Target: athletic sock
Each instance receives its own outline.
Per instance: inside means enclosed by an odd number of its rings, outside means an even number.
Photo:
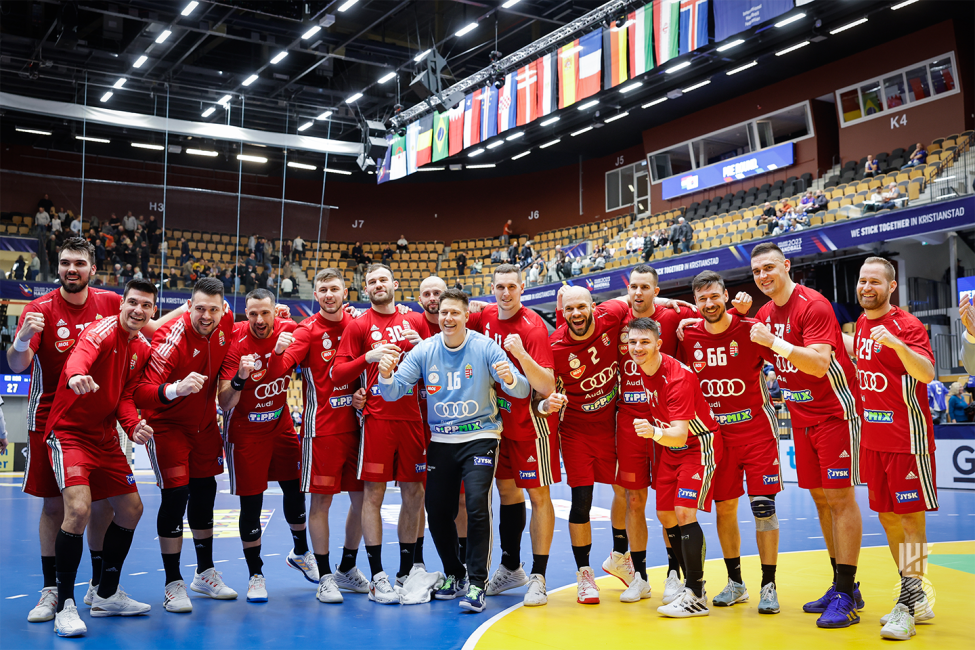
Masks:
[[[209,569],[214,567],[212,550],[213,540],[212,536],[206,538],[194,539],[194,547],[196,552],[197,562],[196,573],[202,573]]]
[[[679,578],[681,574],[681,569],[675,552],[672,547],[666,547],[666,550],[668,559],[667,576],[669,577],[670,572],[676,572]]]
[[[383,572],[382,559],[381,555],[382,545],[365,546],[366,553],[369,563],[371,573],[373,578],[379,573]]]
[[[316,562],[319,569],[320,576],[331,573],[331,570],[329,562],[329,553],[321,554],[315,553]]]
[[[832,568],[833,576],[833,584],[835,585],[837,581],[837,564],[835,558],[829,557]]]
[[[459,555],[462,562],[466,567],[467,536],[458,538],[459,548]]]
[[[686,569],[685,585],[698,597],[703,597],[704,581],[704,558],[706,551],[706,544],[702,529],[699,523],[694,521],[680,527],[682,551]]]
[[[100,584],[102,568],[102,550],[97,550],[99,551],[89,549],[91,558],[92,572],[91,584],[96,587]]]
[[[415,552],[415,543],[407,543],[399,542],[400,552],[400,561],[399,570],[397,573],[397,577],[405,576],[408,575],[413,565],[413,560]]]
[[[618,529],[614,527],[612,528],[613,542],[613,551],[624,555],[628,549],[628,541],[626,531],[625,529]]]
[[[306,528],[299,530],[290,529],[294,544],[294,553],[299,556],[303,556],[308,553],[309,549],[307,541],[307,535]]]
[[[97,591],[99,598],[108,598],[114,595],[118,589],[121,570],[131,546],[134,530],[119,526],[113,521],[106,532],[102,554],[102,578]]]
[[[422,535],[417,537],[415,548],[413,563],[418,564],[425,565],[423,554],[424,535],[423,537]]]
[[[668,539],[671,545],[670,549],[673,554],[679,570],[679,576],[682,576],[686,582],[687,574],[687,570],[684,557],[682,542],[681,528],[679,525],[671,528],[666,528]]]
[[[531,571],[532,574],[538,574],[544,577],[546,573],[549,555],[545,555],[533,554],[533,565]]]
[[[743,582],[741,572],[740,557],[736,557],[732,558],[723,558],[726,565],[729,578],[733,582],[741,584]]]
[[[639,574],[644,581],[648,581],[648,578],[646,570],[646,550],[642,551],[631,551],[630,554],[633,564],[635,572]]]
[[[338,572],[346,573],[355,567],[356,563],[358,548],[352,549],[343,547],[342,558],[338,568]],[[321,564],[319,564],[320,568]]]
[[[512,572],[521,566],[520,554],[522,537],[526,526],[526,503],[520,503],[500,506],[499,527],[499,533],[501,552],[501,564]]]
[[[921,598],[923,594],[922,590],[923,586],[920,578],[906,576],[901,578],[901,588],[899,597],[897,602],[903,604],[908,607],[909,612],[913,617],[915,614],[915,605]]]
[[[591,543],[583,546],[572,546],[572,551],[577,565],[577,569],[590,566],[589,561],[590,563],[589,557],[592,545]]]
[[[761,586],[763,587],[767,584],[775,582],[776,569],[776,565],[761,564],[762,574],[762,581]]]
[[[245,560],[248,568],[249,576],[262,575],[263,561],[261,557],[261,544],[243,549]]]
[[[857,567],[855,565],[837,564],[837,568],[836,591],[847,595],[853,598],[854,587],[856,571]]]
[[[43,587],[57,587],[55,556],[41,556],[43,583]]]
[[[56,579],[58,590],[58,599],[57,612],[61,612],[68,599],[74,599],[74,585],[77,575],[77,570],[83,554],[83,535],[70,533],[60,530],[57,535],[55,545],[56,569]]]
[[[181,555],[180,551],[175,553],[169,554],[165,553],[161,554],[165,575],[165,579],[167,585],[175,581],[182,580],[180,569],[180,559]]]

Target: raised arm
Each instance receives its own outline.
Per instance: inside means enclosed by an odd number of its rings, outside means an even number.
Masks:
[[[405,395],[417,382],[423,376],[422,358],[424,348],[414,348],[410,354],[402,355],[400,350],[394,346],[387,346],[392,349],[386,349],[379,363],[379,377],[378,384],[381,395],[386,401],[396,401]]]

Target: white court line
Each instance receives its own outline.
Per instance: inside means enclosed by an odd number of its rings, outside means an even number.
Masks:
[[[130,573],[129,575],[131,576],[135,576],[144,575],[148,573],[148,572],[143,571],[143,572]]]
[[[74,586],[78,586],[90,584],[87,582],[78,582],[77,584],[76,582]]]
[[[279,553],[274,553],[272,554],[265,554],[264,557],[269,557],[278,556],[281,554]]]
[[[218,560],[214,561],[214,564],[219,563],[227,562],[230,560],[225,560],[226,559],[222,560]]]
[[[21,594],[13,596],[5,598],[9,600],[12,599],[18,599],[24,597],[25,597],[29,594]]]

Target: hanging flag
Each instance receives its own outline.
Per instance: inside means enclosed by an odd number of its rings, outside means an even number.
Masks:
[[[426,115],[419,120],[419,132],[417,137],[416,152],[416,166],[418,167],[430,163],[432,159],[433,129],[434,115]]]
[[[499,90],[497,125],[497,130],[499,134],[517,126],[518,94],[518,72],[512,72],[505,76],[505,85]]]
[[[433,142],[432,161],[436,162],[448,156],[448,138],[450,126],[449,125],[450,121],[449,117],[452,112],[448,111],[443,113],[436,112],[433,116]]]
[[[390,180],[396,180],[407,176],[407,163],[406,138],[401,136],[397,136],[393,138],[390,149],[392,150],[389,176]]]
[[[614,21],[609,29],[603,29],[603,40],[604,62],[606,73],[604,77],[604,88],[606,89],[614,87],[624,82],[629,78],[627,73],[628,53],[628,32],[626,27],[617,27]]]
[[[499,91],[493,85],[489,85],[481,90],[481,136],[480,141],[483,142],[492,137],[496,136],[498,132],[498,107]]]
[[[467,148],[480,142],[480,134],[481,128],[480,123],[481,112],[480,89],[466,97],[464,107],[463,147]]]
[[[656,65],[660,66],[678,55],[679,0],[654,0],[653,14],[654,28],[653,40],[654,44]]]
[[[448,111],[449,121],[448,155],[454,155],[461,152],[464,147],[465,135],[465,110],[467,99]]]
[[[419,122],[412,122],[407,126],[406,143],[406,151],[407,175],[415,173],[417,166],[417,144],[420,126]]]
[[[634,78],[645,73],[654,67],[653,42],[653,3],[651,2],[637,9],[628,15],[628,32],[629,70],[630,78]]]
[[[576,88],[578,77],[578,66],[580,46],[578,39],[561,47],[557,52],[559,59],[558,77],[559,81],[558,87],[559,93],[558,107],[561,109],[576,103]]]
[[[536,116],[540,117],[548,115],[554,111],[558,101],[557,86],[558,52],[548,54],[537,60],[532,62],[531,66],[535,68],[537,85],[535,94],[536,98]]]
[[[681,0],[680,7],[679,54],[684,54],[695,50],[708,43],[708,0]]]
[[[576,101],[589,97],[597,93],[601,89],[602,49],[602,31],[594,31],[579,39],[580,50],[578,54],[578,79],[576,89]]]
[[[719,42],[730,36],[737,34],[789,11],[793,8],[793,0],[713,0],[715,41]]]
[[[376,173],[377,175],[377,184],[381,184],[387,182],[390,178],[391,155],[393,137],[387,136],[386,141],[388,145],[384,156],[380,163]]]
[[[516,74],[517,88],[517,97],[516,126],[522,126],[527,124],[537,118],[537,105],[536,92],[538,76],[536,64],[540,61],[534,61],[527,65],[518,69]]]

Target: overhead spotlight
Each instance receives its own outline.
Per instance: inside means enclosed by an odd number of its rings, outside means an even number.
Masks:
[[[379,79],[378,83],[382,84],[394,79],[398,74],[394,71],[388,73]]]
[[[250,86],[255,81],[259,78],[257,74],[252,74],[243,81],[242,84],[244,86]]]
[[[363,94],[360,92],[354,94],[345,100],[345,102],[349,104],[354,103],[363,97]]]
[[[402,112],[404,110],[404,106],[400,103],[396,103],[393,107],[394,114],[398,114]]]
[[[181,11],[181,15],[185,17],[192,13],[195,8],[200,4],[195,0],[188,3],[185,8]]]
[[[622,29],[626,25],[627,19],[627,15],[624,13],[620,13],[615,20],[615,24],[617,29]]]
[[[492,84],[496,89],[500,89],[504,87],[505,83],[505,76],[503,75],[493,76]]]
[[[327,110],[320,114],[314,119],[319,120],[323,120],[327,119],[332,115],[333,111],[329,110]]]
[[[321,27],[319,25],[315,25],[312,27],[303,34],[301,38],[305,40],[309,39],[314,36],[321,31]]]
[[[16,127],[15,130],[19,132],[31,134],[48,136],[52,135],[52,131],[45,131],[37,129],[33,129],[20,127]]]
[[[124,78],[120,78],[114,83],[113,88],[118,89],[122,87],[126,82],[126,78],[122,77]]]
[[[171,35],[172,31],[167,29],[161,32],[157,38],[155,39],[155,43],[160,44],[164,42]]]
[[[212,106],[208,108],[200,115],[204,118],[207,118],[215,112],[216,108]]]
[[[495,50],[489,53],[490,63],[494,63],[498,61],[502,58],[502,54],[499,50]]]
[[[314,125],[314,121],[308,121],[297,128],[298,132],[302,132],[306,130]]]
[[[407,129],[405,125],[397,128],[396,133],[399,137],[403,137],[406,135]]]
[[[270,62],[274,66],[288,56],[288,51],[282,51],[272,58]]]
[[[262,156],[258,156],[242,154],[239,154],[235,157],[240,161],[252,162],[259,163],[267,163],[267,158]]]
[[[228,104],[232,99],[232,94],[226,94],[217,101],[217,103],[227,108]]]

